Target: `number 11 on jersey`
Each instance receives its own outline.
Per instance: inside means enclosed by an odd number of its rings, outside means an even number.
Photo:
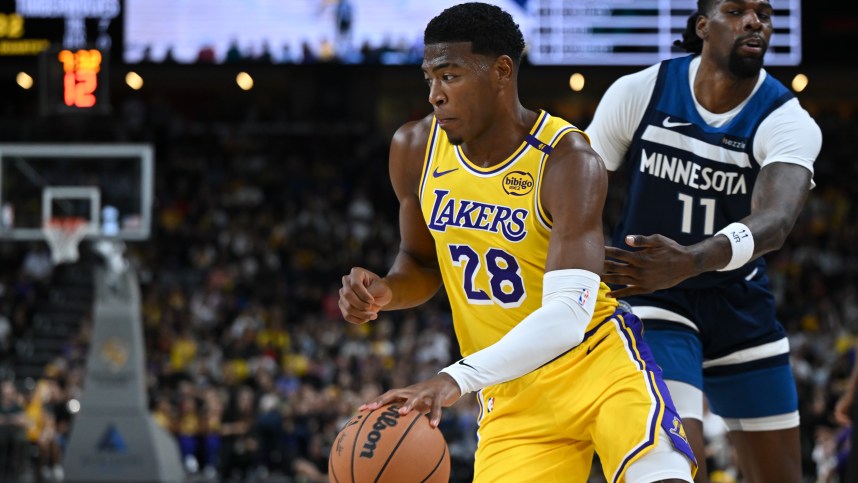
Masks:
[[[694,202],[695,198],[689,195],[682,193],[678,193],[678,198],[683,206],[682,213],[681,228],[681,232],[690,234],[692,229],[692,213],[699,210],[694,210],[695,204]],[[703,209],[704,222],[703,235],[712,235],[714,232],[714,224],[716,200],[713,198],[699,198],[699,204]]]

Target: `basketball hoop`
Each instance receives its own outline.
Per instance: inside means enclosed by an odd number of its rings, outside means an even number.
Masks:
[[[85,218],[67,217],[63,218],[52,218],[43,224],[43,232],[51,250],[54,265],[65,263],[71,263],[77,261],[79,257],[78,245],[87,233],[87,229],[90,225]]]

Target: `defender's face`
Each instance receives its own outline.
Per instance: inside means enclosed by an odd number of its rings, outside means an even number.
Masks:
[[[425,46],[422,68],[429,90],[429,101],[440,126],[453,144],[461,144],[476,136],[491,119],[493,109],[496,103],[497,83],[492,80],[492,64],[490,58],[472,52],[470,42],[457,42],[434,44]]]
[[[768,47],[772,32],[772,6],[767,0],[726,0],[716,5],[714,9],[698,26],[698,31],[704,40],[704,54],[708,54],[738,77],[742,78],[756,76],[762,67],[763,59]]]

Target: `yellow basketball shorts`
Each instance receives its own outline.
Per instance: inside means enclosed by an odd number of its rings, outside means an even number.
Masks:
[[[608,482],[624,482],[627,467],[653,448],[658,441],[660,427],[670,436],[672,444],[692,461],[694,457],[658,368],[642,338],[642,324],[635,315],[618,311],[584,336],[584,341],[573,349],[531,373],[506,383],[488,387],[478,393],[480,412],[474,481],[482,483],[513,482],[569,483],[586,482],[590,473],[594,450],[598,454]]]

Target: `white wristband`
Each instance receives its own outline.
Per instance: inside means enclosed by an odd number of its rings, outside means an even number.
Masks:
[[[727,237],[731,244],[732,254],[730,262],[724,267],[717,271],[728,271],[735,270],[745,265],[753,257],[755,245],[753,235],[747,226],[738,222],[733,222],[717,232],[716,236],[719,234]]]

